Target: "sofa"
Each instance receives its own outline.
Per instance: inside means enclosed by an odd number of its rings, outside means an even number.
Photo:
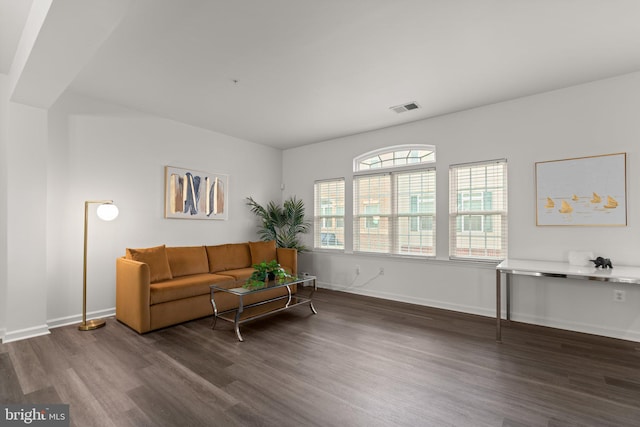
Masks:
[[[187,321],[214,315],[210,299],[210,285],[215,284],[221,287],[230,288],[242,286],[254,271],[253,264],[276,259],[289,274],[297,275],[297,253],[296,249],[276,248],[275,241],[265,242],[254,242],[234,243],[211,246],[168,247],[164,245],[148,248],[126,249],[126,255],[116,259],[116,319],[141,334]],[[216,295],[216,305],[219,312],[238,307],[237,296],[219,291]],[[285,287],[262,292],[244,298],[245,305],[288,294]]]

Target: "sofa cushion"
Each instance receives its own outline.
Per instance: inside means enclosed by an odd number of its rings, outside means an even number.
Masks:
[[[234,243],[232,244],[228,244],[227,253],[228,258],[226,264],[226,270],[245,268],[251,267],[252,264],[249,246],[247,243]]]
[[[252,266],[247,268],[235,269],[229,270],[225,270],[222,274],[233,277],[238,284],[243,284],[251,275],[255,270]]]
[[[208,256],[209,272],[212,273],[233,269],[244,268],[251,267],[251,257],[248,243],[235,243],[233,244],[228,244],[212,246],[206,246],[206,251]]]
[[[226,267],[225,263],[227,258],[227,244],[222,244],[224,245],[208,246],[205,247],[207,254],[208,258],[209,272],[214,273],[221,271],[225,271]]]
[[[155,247],[135,249],[129,248],[126,249],[126,258],[147,264],[150,270],[150,282],[154,283],[173,278],[170,268],[165,245]]]
[[[174,278],[188,275],[205,273],[209,273],[209,265],[206,250],[204,246],[193,246],[191,247],[167,247],[166,250],[171,273]]]
[[[273,260],[277,260],[276,241],[258,241],[256,242],[249,242],[249,246],[251,255],[251,263],[256,264],[260,263],[264,261],[268,262]]]
[[[150,304],[152,305],[206,294],[210,294],[210,285],[215,284],[225,287],[235,287],[235,280],[231,276],[227,276],[215,274],[205,273],[180,277],[162,282],[152,284],[150,287]]]

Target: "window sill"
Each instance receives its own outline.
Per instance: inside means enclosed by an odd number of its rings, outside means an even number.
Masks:
[[[440,264],[466,266],[476,268],[484,268],[493,270],[503,260],[483,260],[461,259],[439,258],[433,256],[425,257],[412,256],[392,254],[375,253],[367,252],[348,252],[342,249],[338,250],[316,248],[308,253],[323,255],[339,255],[348,257],[371,258],[383,258],[392,261],[420,262],[428,264]]]

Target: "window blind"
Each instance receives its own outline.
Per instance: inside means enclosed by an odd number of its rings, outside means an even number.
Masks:
[[[507,219],[507,163],[505,159],[474,163],[453,165],[449,169],[449,256],[453,259],[500,260],[507,257]]]
[[[354,244],[354,251],[423,256],[435,256],[435,168],[386,173],[354,176],[354,222],[353,226]]]
[[[343,178],[329,180],[317,181],[314,185],[314,248],[331,249],[344,249],[345,182]]]

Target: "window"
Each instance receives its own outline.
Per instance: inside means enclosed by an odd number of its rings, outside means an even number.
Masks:
[[[449,169],[450,191],[450,201],[449,205],[450,219],[450,258],[500,260],[507,257],[507,164],[506,160],[496,160],[480,163],[453,165]]]
[[[395,174],[397,205],[397,242],[396,253],[410,255],[435,256],[435,196],[436,192],[435,185],[435,168],[423,170],[404,172]]]
[[[426,145],[399,145],[401,146],[388,147],[380,150],[376,150],[357,157],[354,161],[354,172],[388,168],[399,167],[424,163],[435,163],[435,147]]]
[[[366,215],[365,218],[366,221],[365,226],[367,229],[378,228],[379,224],[380,216],[379,217],[380,209],[380,202],[375,202],[373,203],[366,203],[364,206],[364,211]]]
[[[331,249],[344,249],[344,192],[344,179],[333,179],[335,180],[319,181],[314,184],[314,248]]]
[[[394,254],[400,255],[435,256],[435,169],[429,164],[435,162],[435,150],[433,146],[421,146],[397,146],[364,154],[354,160],[354,169],[357,173],[354,177],[354,204],[353,247],[354,251]],[[389,169],[384,172],[379,169]]]
[[[361,251],[391,253],[390,237],[391,237],[390,220],[392,209],[391,178],[391,174],[379,174],[354,177],[354,250]]]

